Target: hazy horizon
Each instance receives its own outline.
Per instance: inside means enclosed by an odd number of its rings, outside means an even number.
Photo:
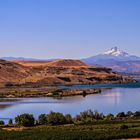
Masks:
[[[102,0],[58,0],[26,0],[22,1],[16,0],[2,0],[0,3],[0,46],[1,50],[0,53],[0,57],[21,57],[43,59],[62,58],[66,58],[77,59],[84,58],[96,55],[105,51],[115,46],[131,54],[135,55],[140,56],[140,42],[139,38],[140,34],[140,16],[139,18],[140,10],[140,1],[136,0],[116,0],[118,1],[110,0],[106,1]]]
[[[57,58],[53,57],[55,58],[51,57],[53,58],[43,58],[31,57],[17,56],[4,56],[0,58],[10,58],[8,59],[12,58],[10,59],[14,58],[18,58],[21,59],[19,58],[23,59],[21,58],[29,59],[33,59],[44,60],[48,60],[46,59],[50,60],[53,59],[51,60],[56,59],[76,59],[74,60],[78,59],[82,59],[87,58],[98,55],[103,54],[108,51],[109,51],[113,48],[115,47],[113,47],[109,49],[104,51],[105,52],[101,52],[97,54],[95,54],[91,56],[84,57],[84,56],[80,58],[72,58],[68,57],[70,58],[65,58],[61,57]],[[133,56],[133,54],[127,52],[125,53],[127,53]],[[126,52],[123,50],[120,50],[120,48],[116,47],[121,51],[122,51]],[[139,57],[139,56],[138,55],[138,57]]]

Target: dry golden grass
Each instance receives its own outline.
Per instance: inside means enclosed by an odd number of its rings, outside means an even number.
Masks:
[[[18,61],[14,60],[16,61],[11,61],[14,62],[27,67],[36,67],[47,66],[49,62],[50,61]]]
[[[129,140],[140,140],[140,138],[133,138],[131,139],[126,139]]]
[[[21,131],[26,128],[20,127],[4,127],[6,128],[2,128],[2,130],[9,131]]]
[[[111,82],[109,83],[125,82],[125,80],[122,80],[121,76],[117,74],[112,73],[110,69],[106,68],[98,67],[91,67],[79,60],[64,59],[62,60],[56,60],[48,62],[46,61],[13,61],[15,62],[2,61],[0,72],[0,83],[14,82],[14,83],[18,84],[35,83],[43,85],[43,84],[52,85],[64,85],[69,84],[67,85],[80,84],[89,84],[102,83],[106,83]]]
[[[31,67],[38,67],[42,66],[45,67],[43,66],[58,67],[85,67],[89,66],[79,60],[64,59],[61,60],[57,60],[49,61],[18,61],[16,60],[12,62],[14,62],[24,66]]]

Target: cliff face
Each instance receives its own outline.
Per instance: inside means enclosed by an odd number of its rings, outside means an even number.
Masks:
[[[102,67],[91,67],[78,60],[57,60],[50,62],[32,62],[34,63],[30,62],[23,63],[16,61],[18,62],[10,62],[2,60],[1,59],[0,66],[0,81],[1,83],[5,83],[9,82],[19,84],[27,84],[48,85],[66,85],[81,84],[85,84],[106,83],[122,83],[129,82],[129,80],[122,77],[122,76],[112,72],[111,69],[106,68]],[[25,67],[24,63],[25,64],[27,65]]]

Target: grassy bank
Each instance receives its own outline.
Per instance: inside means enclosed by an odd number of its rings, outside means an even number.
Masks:
[[[133,138],[140,137],[140,120],[134,120],[136,121],[130,120],[132,121],[120,122],[114,124],[112,123],[101,124],[87,125],[73,125],[53,126],[42,126],[27,128],[18,131],[18,129],[15,131],[0,130],[0,139],[3,140],[26,140],[24,139],[33,140],[79,140],[77,139],[84,140],[92,140],[90,139],[97,140],[102,140],[116,139],[127,138]],[[128,126],[128,129],[122,129],[121,126],[124,125],[124,124]]]
[[[115,116],[111,114],[105,115],[96,111],[93,111],[90,110],[82,112],[74,117],[73,117],[69,114],[64,115],[64,114],[57,112],[51,112],[48,114],[41,114],[36,120],[32,114],[26,114],[18,115],[15,119],[15,123],[13,123],[10,119],[8,125],[4,125],[4,122],[0,121],[0,140],[26,140],[24,139],[31,140],[110,140],[114,139],[131,138],[136,138],[140,137],[140,111],[132,112],[126,112],[128,113],[121,112],[116,115]]]

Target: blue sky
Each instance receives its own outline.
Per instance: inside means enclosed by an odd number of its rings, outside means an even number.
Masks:
[[[18,56],[38,58],[76,58],[76,59],[88,57],[103,52],[112,47],[117,46],[121,49],[133,54],[140,56],[140,0],[0,0],[0,56]]]

